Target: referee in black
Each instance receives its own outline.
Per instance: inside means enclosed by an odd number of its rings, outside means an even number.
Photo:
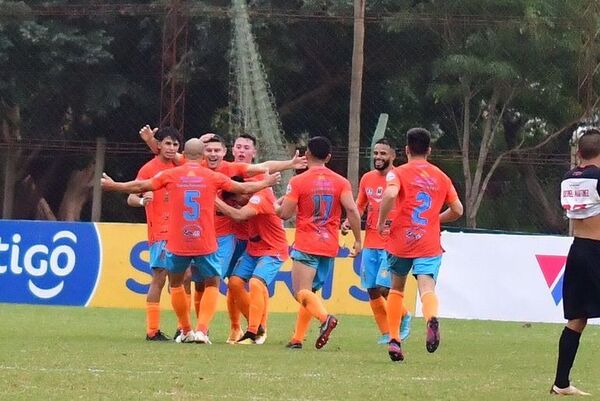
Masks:
[[[574,240],[570,248],[565,269],[563,287],[563,300],[564,316],[568,321],[560,336],[557,368],[555,380],[550,392],[554,394],[567,395],[590,395],[571,385],[569,377],[578,348],[581,334],[586,326],[588,319],[600,317],[600,130],[596,128],[588,128],[579,139],[577,154],[579,161],[578,166],[568,172],[561,183],[561,203],[573,225]]]

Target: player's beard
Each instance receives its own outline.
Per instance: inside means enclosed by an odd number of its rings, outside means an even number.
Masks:
[[[379,171],[382,171],[387,169],[390,164],[390,160],[386,160],[379,167],[376,162],[375,164],[374,162],[374,168]]]

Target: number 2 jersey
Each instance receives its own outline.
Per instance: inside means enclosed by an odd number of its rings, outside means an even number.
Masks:
[[[348,180],[324,166],[311,167],[306,171],[292,178],[289,183],[286,198],[297,202],[296,232],[294,245],[294,249],[308,254],[331,257],[335,257],[339,249],[338,242],[342,211],[341,196],[347,192],[351,194],[351,187]]]
[[[561,183],[561,203],[563,208],[566,212],[568,218],[573,219],[583,219],[595,216],[600,214],[600,169],[596,166],[590,165],[583,167],[577,167],[569,171],[564,177]]]
[[[440,238],[440,213],[443,206],[458,200],[458,195],[449,177],[437,167],[425,160],[413,160],[390,171],[386,178],[388,186],[398,185],[399,189],[396,217],[392,223],[386,249],[390,253],[398,257],[409,258],[438,256],[442,254],[442,250]]]
[[[217,247],[215,228],[215,198],[219,190],[230,191],[234,183],[227,176],[212,171],[195,162],[187,161],[185,164],[159,173],[150,181],[154,190],[165,187],[169,193],[169,203],[170,209],[167,242],[167,249],[175,255],[186,256],[198,256],[207,255],[216,251]]]

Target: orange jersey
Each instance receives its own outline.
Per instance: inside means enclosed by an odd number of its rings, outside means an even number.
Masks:
[[[249,255],[257,257],[262,256],[276,256],[283,260],[288,259],[288,245],[282,220],[276,215],[274,204],[276,199],[272,190],[268,188],[255,193],[250,199],[247,206],[252,207],[257,214],[248,220],[248,234],[249,238],[246,250]]]
[[[145,208],[149,244],[162,240],[166,240],[169,222],[169,207],[168,205],[169,195],[165,187],[153,192],[153,200],[146,205]],[[141,167],[136,178],[138,180],[146,180],[151,178],[161,171],[175,167],[176,165],[173,161],[164,162],[157,156]]]
[[[373,170],[363,175],[360,181],[358,194],[357,205],[360,211],[366,210],[367,214],[365,232],[365,237],[364,248],[385,249],[389,232],[382,235],[379,234],[377,225],[378,221],[380,205],[384,191],[386,187],[386,176],[381,174],[378,170]],[[387,220],[391,223],[395,217],[396,213],[395,207],[388,216]]]
[[[437,256],[442,254],[440,239],[440,221],[439,216],[444,204],[452,203],[458,199],[457,193],[449,177],[437,167],[424,160],[413,160],[392,170],[386,177],[388,186],[394,185],[399,186],[397,213],[396,218],[393,220],[386,250],[395,256],[408,258]]]
[[[306,171],[292,178],[289,183],[286,198],[297,203],[296,233],[294,247],[299,251],[314,255],[333,257],[337,255],[339,246],[338,241],[342,208],[340,199],[343,194],[352,190],[348,180],[324,166],[310,168]]]
[[[247,221],[235,222],[234,220],[233,225],[233,233],[236,237],[239,240],[243,240],[247,241],[249,237],[248,232],[248,225]]]
[[[245,163],[231,162],[223,160],[214,171],[221,173],[230,178],[236,176],[246,176],[249,165]],[[217,211],[215,219],[215,228],[217,237],[234,234],[234,224],[233,220]],[[207,165],[205,161],[202,161],[202,166],[206,167]]]
[[[210,254],[217,250],[217,245],[214,220],[215,216],[215,197],[220,190],[230,190],[233,185],[231,180],[226,176],[203,167],[199,163],[187,161],[184,165],[163,171],[154,177],[151,182],[154,189],[165,188],[169,192],[170,200],[169,229],[167,239],[167,249],[174,254],[184,256],[198,256]]]

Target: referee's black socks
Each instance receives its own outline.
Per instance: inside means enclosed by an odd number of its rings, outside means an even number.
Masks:
[[[581,333],[575,331],[567,327],[564,327],[559,342],[559,349],[556,376],[554,384],[560,388],[564,388],[569,387],[570,384],[569,375],[575,359],[579,344]]]

